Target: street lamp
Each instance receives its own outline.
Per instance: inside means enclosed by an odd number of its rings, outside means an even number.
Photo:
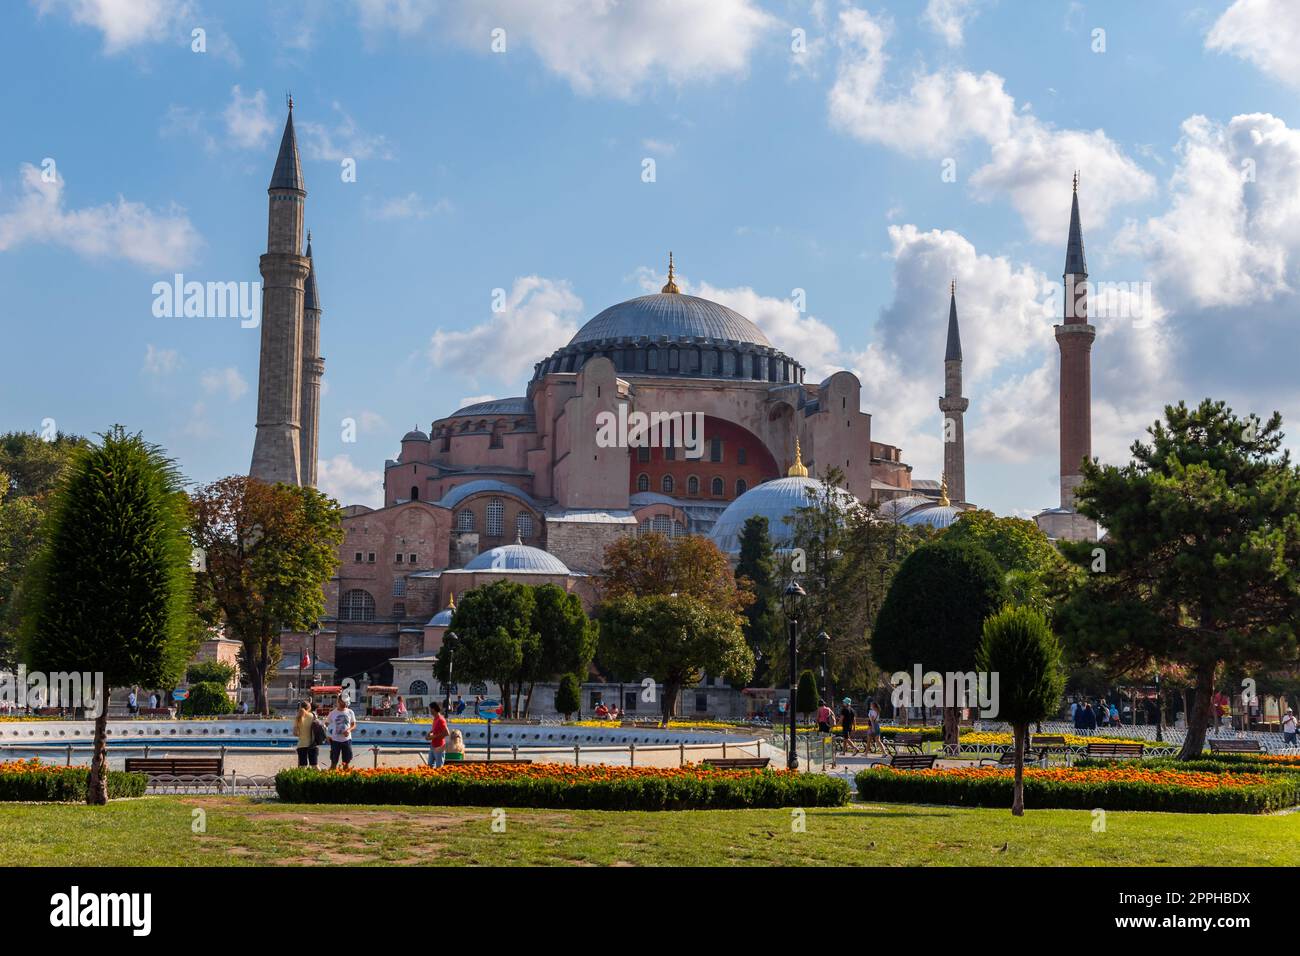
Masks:
[[[802,600],[807,594],[796,580],[792,579],[784,592],[783,605],[789,633],[789,693],[787,710],[789,719],[789,744],[787,762],[787,769],[798,770],[796,739],[797,730],[795,701],[797,672],[797,653],[799,617]]]
[[[311,683],[314,688],[315,685],[315,676],[317,661],[317,642],[321,629],[319,622],[315,622],[310,631],[312,638],[311,673]]]
[[[444,706],[444,711],[449,713],[451,705],[450,697],[453,679],[454,649],[447,641],[448,638],[453,639],[458,639],[454,632],[448,631],[445,636],[443,647],[447,654],[447,680],[445,685],[446,691]]]
[[[828,652],[830,641],[830,636],[823,630],[818,635],[817,640],[822,659],[821,671],[823,690],[823,699],[829,707],[831,698],[829,687],[828,670]]]

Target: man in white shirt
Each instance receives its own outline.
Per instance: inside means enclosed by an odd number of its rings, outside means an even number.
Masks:
[[[328,736],[330,743],[330,770],[337,769],[341,756],[344,769],[348,769],[353,758],[353,752],[351,740],[356,724],[355,714],[348,706],[349,701],[346,695],[340,694],[336,700],[335,709],[331,711],[328,723]]]
[[[1295,747],[1297,744],[1297,719],[1291,708],[1287,708],[1285,714],[1281,723],[1286,747]]]

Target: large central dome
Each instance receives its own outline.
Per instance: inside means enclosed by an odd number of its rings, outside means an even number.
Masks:
[[[587,322],[570,341],[570,345],[601,340],[635,339],[644,336],[653,340],[661,336],[677,339],[683,337],[727,342],[731,341],[771,347],[771,343],[754,323],[739,313],[718,303],[694,296],[677,293],[657,293],[636,298],[610,306]]]

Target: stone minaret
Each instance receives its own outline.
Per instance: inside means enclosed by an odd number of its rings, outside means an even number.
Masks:
[[[1063,281],[1065,298],[1063,323],[1054,327],[1060,353],[1060,508],[1066,511],[1074,511],[1075,489],[1081,481],[1081,463],[1091,457],[1090,351],[1096,334],[1096,328],[1088,323],[1087,272],[1078,203],[1078,176],[1076,172]]]
[[[317,474],[320,385],[324,369],[324,360],[320,355],[320,308],[310,232],[309,231],[306,254],[309,264],[309,272],[305,282],[302,342],[303,367],[300,406],[300,453],[301,483],[306,486],[317,487]]]
[[[939,400],[939,406],[944,415],[944,472],[948,497],[959,502],[966,501],[964,458],[964,413],[969,405],[968,399],[962,396],[962,356],[955,297],[955,280],[950,287],[950,306],[944,364],[945,374],[945,393]]]
[[[269,483],[303,484],[300,407],[303,387],[303,316],[305,288],[311,262],[301,253],[306,194],[294,129],[290,99],[289,112],[270,185],[267,252],[259,259],[263,284],[256,434],[250,476]]]

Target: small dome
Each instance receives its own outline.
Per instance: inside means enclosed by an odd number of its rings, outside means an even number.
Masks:
[[[415,441],[427,442],[430,440],[428,435],[417,428],[410,431],[403,436],[402,442]]]
[[[910,526],[916,526],[927,525],[934,528],[946,528],[953,524],[961,515],[964,509],[948,504],[936,504],[930,507],[920,507],[911,511],[899,519],[902,524]]]
[[[780,548],[789,545],[791,529],[785,518],[794,515],[797,509],[812,504],[826,487],[821,480],[804,476],[789,476],[757,485],[730,503],[717,520],[709,533],[711,539],[724,553],[737,554],[740,548],[740,536],[746,521],[751,517],[760,515],[768,518],[768,534],[774,546]],[[841,510],[846,512],[858,502],[848,491],[840,491]]]
[[[517,543],[493,548],[480,554],[465,565],[465,570],[474,571],[497,571],[567,575],[571,573],[565,564],[553,555],[543,550],[522,544]]]
[[[880,506],[877,512],[878,517],[888,520],[900,520],[909,512],[918,507],[935,502],[936,499],[920,495],[908,495],[884,501]]]
[[[451,623],[454,612],[454,608],[445,608],[432,617],[426,626],[435,627],[449,627]]]

